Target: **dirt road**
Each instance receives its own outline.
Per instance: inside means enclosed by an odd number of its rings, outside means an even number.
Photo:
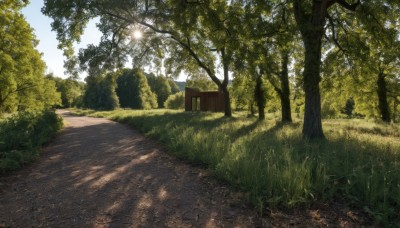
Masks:
[[[242,201],[239,193],[233,192],[222,184],[218,183],[203,170],[186,164],[166,154],[156,142],[145,138],[137,132],[126,126],[104,119],[71,116],[67,111],[60,111],[66,126],[49,145],[44,148],[41,157],[33,164],[16,173],[0,178],[0,226],[24,227],[176,227],[247,227],[268,226],[255,212]]]

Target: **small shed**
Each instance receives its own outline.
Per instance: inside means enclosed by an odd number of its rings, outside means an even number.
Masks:
[[[197,89],[185,87],[185,111],[204,111],[219,112],[223,112],[224,110],[224,96],[222,92],[216,91],[204,91],[202,92]]]

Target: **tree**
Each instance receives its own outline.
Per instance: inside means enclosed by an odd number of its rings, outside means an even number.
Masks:
[[[118,96],[120,103],[121,107],[125,108],[142,109],[148,109],[157,108],[157,96],[152,92],[150,87],[144,74],[141,70],[137,69],[123,69],[117,73],[117,87],[116,92]]]
[[[165,100],[164,106],[165,108],[174,109],[184,109],[184,105],[185,99],[184,92],[181,92],[177,93],[170,95],[166,101]]]
[[[161,75],[157,76],[156,76],[152,73],[148,74],[145,74],[147,79],[148,84],[150,87],[153,93],[155,93],[157,97],[157,101],[159,109],[164,107],[164,103],[167,99],[172,93],[170,83],[168,79]]]
[[[167,79],[171,89],[171,93],[174,94],[178,93],[179,91],[180,93],[180,90],[178,86],[175,82],[176,81],[174,81],[170,78]]]
[[[247,75],[244,74],[246,73],[240,73],[236,72],[234,78],[232,82],[231,91],[233,102],[235,105],[236,109],[241,110],[245,109],[246,107],[249,111],[251,116],[255,116],[254,102],[255,104],[254,97],[255,92],[254,94],[255,85],[254,80],[252,80],[251,76]]]
[[[312,139],[313,138],[324,138],[321,120],[321,101],[319,85],[320,80],[321,62],[322,39],[325,33],[325,24],[328,17],[331,17],[328,13],[328,9],[332,8],[337,4],[351,11],[355,11],[360,2],[349,4],[344,0],[323,0],[321,1],[315,0],[304,2],[300,0],[294,0],[293,4],[293,8],[298,30],[300,31],[305,49],[304,51],[305,61],[303,74],[305,97],[305,110],[303,128],[303,137]]]
[[[218,90],[218,87],[210,80],[204,75],[198,75],[194,77],[192,77],[186,81],[186,87],[198,89],[200,91],[213,91]]]
[[[52,106],[60,102],[59,94],[56,91],[53,83],[44,78],[45,63],[41,60],[41,54],[35,49],[38,43],[31,28],[23,16],[19,11],[29,2],[27,1],[20,1],[3,1],[0,5],[0,99],[0,112],[10,112],[19,110],[36,109],[40,109]]]
[[[84,88],[85,84],[76,80],[72,78],[63,79],[55,76],[51,73],[45,76],[56,83],[57,90],[61,95],[62,107],[67,108],[78,106],[82,98],[84,92]]]
[[[396,87],[396,76],[400,70],[399,66],[400,60],[399,56],[400,52],[400,48],[392,48],[399,46],[399,32],[397,28],[398,10],[394,5],[384,4],[371,5],[372,3],[360,4],[360,10],[355,13],[359,16],[356,20],[349,16],[342,16],[342,27],[347,28],[353,28],[344,31],[336,32],[335,37],[339,45],[329,53],[324,61],[332,67],[327,66],[323,67],[334,74],[339,75],[341,81],[346,81],[339,86],[341,91],[348,94],[342,98],[354,97],[356,101],[356,105],[357,112],[363,113],[370,117],[379,118],[383,121],[387,122],[391,122],[391,108],[389,103],[394,102],[394,98],[392,95],[395,90],[391,89]],[[324,77],[328,77],[326,73]]]
[[[366,1],[362,3],[360,0],[349,2],[345,0],[315,0],[309,1],[293,0],[293,8],[298,30],[301,33],[305,50],[304,78],[305,102],[305,110],[303,130],[303,136],[307,138],[319,138],[324,137],[321,122],[321,103],[319,87],[320,79],[322,39],[324,35],[334,42],[340,50],[345,51],[338,39],[341,34],[348,38],[348,32],[355,29],[349,22],[358,21],[362,22],[362,29],[370,34],[374,33],[369,28],[376,28],[376,22],[382,26],[386,26],[384,19],[389,11],[398,12],[394,14],[398,21],[398,13],[399,6],[398,1],[391,0],[381,1]],[[326,35],[326,28],[330,27],[330,33]],[[327,21],[329,21],[329,25],[325,26]],[[359,38],[357,43],[362,43]],[[348,12],[351,12],[349,17]]]
[[[86,79],[86,87],[85,92],[83,96],[83,103],[84,107],[99,110],[113,110],[119,107],[118,98],[115,91],[116,85],[115,79],[115,75],[110,73],[106,75],[99,75],[91,73]]]

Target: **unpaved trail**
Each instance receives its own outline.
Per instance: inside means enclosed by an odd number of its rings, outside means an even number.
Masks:
[[[41,157],[33,164],[16,173],[0,178],[0,226],[23,227],[247,227],[270,226],[264,220],[258,217],[256,212],[249,207],[242,201],[239,193],[235,193],[209,176],[206,171],[186,164],[166,154],[156,142],[146,138],[131,128],[105,119],[71,116],[67,111],[59,111],[67,125],[48,146],[44,148]]]

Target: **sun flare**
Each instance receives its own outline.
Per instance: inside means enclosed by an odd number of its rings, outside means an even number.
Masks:
[[[133,33],[133,37],[136,39],[141,39],[143,35],[141,31],[137,30],[136,29]]]

